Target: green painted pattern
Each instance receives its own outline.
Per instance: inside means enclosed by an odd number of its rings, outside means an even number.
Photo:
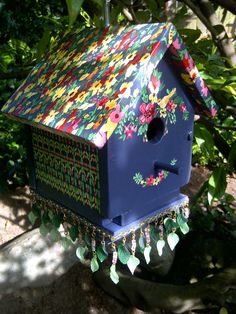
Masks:
[[[32,138],[34,155],[36,180],[46,184],[60,192],[96,210],[100,213],[100,193],[99,170],[99,164],[98,149],[91,146],[85,143],[72,141],[73,140],[38,129],[32,127]]]

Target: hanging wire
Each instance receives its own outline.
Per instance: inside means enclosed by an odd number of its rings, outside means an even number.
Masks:
[[[105,27],[109,27],[110,25],[110,0],[104,0],[104,21]]]

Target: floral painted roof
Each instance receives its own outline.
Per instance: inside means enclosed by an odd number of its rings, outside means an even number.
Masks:
[[[113,27],[102,29],[86,29],[67,33],[52,52],[48,53],[42,61],[36,65],[23,83],[3,107],[2,111],[33,125],[45,127],[82,138],[101,148],[115,131],[119,133],[119,126],[125,117],[134,115],[141,126],[148,124],[155,114],[165,117],[177,107],[172,98],[176,90],[169,91],[165,104],[159,93],[163,85],[161,75],[158,71],[157,66],[167,50],[171,52],[174,62],[181,70],[181,76],[185,85],[194,86],[196,105],[196,109],[212,116],[216,115],[216,105],[195,66],[175,28],[171,23],[161,23],[159,24],[151,24],[135,25],[127,27]],[[149,94],[148,103],[143,103],[138,109],[136,106],[146,85]],[[124,126],[127,130],[123,133],[135,131],[135,123]],[[187,110],[183,104],[178,104],[183,113]]]

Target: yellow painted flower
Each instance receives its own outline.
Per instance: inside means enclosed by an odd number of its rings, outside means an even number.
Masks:
[[[63,118],[61,119],[56,123],[55,128],[57,129],[61,127],[66,120],[66,118]]]
[[[80,61],[81,57],[83,54],[78,52],[76,55],[75,57],[74,55],[74,61],[76,62]]]
[[[46,125],[47,123],[47,125],[54,120],[55,116],[57,113],[55,110],[51,110],[48,115],[45,119],[44,121]]]
[[[136,70],[137,66],[132,64],[130,65],[129,66],[126,71],[125,76],[126,78],[131,76],[134,71]]]
[[[100,92],[102,87],[102,86],[101,82],[97,80],[97,81],[94,82],[90,88],[91,92],[92,90],[92,95],[94,95]]]
[[[124,63],[126,64],[130,62],[130,61],[134,59],[137,54],[137,53],[136,49],[135,51],[133,51],[127,55],[126,59],[125,57],[125,62]]]
[[[146,62],[150,57],[150,53],[145,53],[147,54],[144,54],[140,60],[140,64],[142,64],[146,63]]]
[[[119,53],[112,55],[111,60],[109,63],[109,67],[112,67],[114,65],[123,58],[123,54],[122,53]]]
[[[166,111],[167,110],[164,109],[160,110],[160,117],[161,117],[165,118],[166,116]]]
[[[46,82],[46,75],[45,74],[43,75],[39,78],[38,82],[40,85]]]
[[[117,80],[116,78],[117,74],[113,74],[111,75],[110,75],[108,79],[105,81],[105,87],[108,88],[112,87],[116,82]]]
[[[94,122],[90,122],[85,128],[87,130],[91,129],[91,127],[92,129],[95,123]]]
[[[112,99],[114,100],[110,100],[106,103],[105,108],[107,111],[108,111],[116,107],[117,103],[116,100]]]
[[[33,84],[29,84],[25,89],[24,92],[28,93],[32,88],[33,86]]]
[[[101,60],[101,62],[105,63],[109,60],[110,56],[108,53],[106,54],[104,54],[100,60]]]
[[[63,111],[63,113],[67,113],[70,108],[72,104],[73,103],[69,102],[64,106]]]
[[[58,59],[63,59],[67,52],[66,50],[61,50],[63,49],[59,50],[59,52],[57,52],[57,55]]]
[[[77,96],[76,100],[80,102],[84,102],[84,101],[86,98],[88,94],[88,92],[84,91],[83,91]]]
[[[120,96],[126,98],[128,98],[131,94],[131,87],[133,86],[133,82],[126,82],[122,84],[120,88]]]
[[[54,101],[58,98],[62,98],[60,97],[65,93],[66,89],[66,86],[61,87],[57,88],[55,93],[52,98],[53,102]]]
[[[81,81],[87,78],[89,74],[90,73],[86,73],[82,75],[79,79],[79,81]]]
[[[89,55],[90,52],[94,52],[96,50],[97,46],[97,42],[93,42],[88,48],[87,52]]]
[[[153,105],[154,104],[155,104],[159,102],[160,100],[160,99],[156,97],[158,96],[154,93],[152,93],[149,95],[149,99]]]

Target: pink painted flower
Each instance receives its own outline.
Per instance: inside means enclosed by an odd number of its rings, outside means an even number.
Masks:
[[[148,123],[153,119],[156,113],[156,110],[154,105],[150,103],[147,105],[144,103],[142,103],[139,108],[142,115],[139,116],[139,120],[141,124]]]
[[[179,50],[181,47],[180,42],[179,44],[179,40],[177,37],[173,42],[172,44],[175,49]]]
[[[147,179],[147,185],[149,186],[153,185],[154,179],[152,175],[150,175]]]
[[[202,93],[206,98],[208,94],[208,88],[205,84],[205,83],[201,77],[200,79],[200,84]]]
[[[165,175],[163,170],[159,172],[158,177],[160,181],[160,182],[164,180],[165,179]]]
[[[132,137],[133,132],[136,132],[137,131],[137,127],[133,126],[135,125],[130,125],[130,124],[124,127],[124,132],[126,135],[126,139],[131,139]]]
[[[110,118],[110,120],[114,123],[119,123],[122,119],[124,115],[124,113],[120,111],[120,105],[117,105],[115,110],[111,113]]]
[[[181,112],[186,112],[187,110],[187,108],[185,104],[181,104],[179,108]]]

